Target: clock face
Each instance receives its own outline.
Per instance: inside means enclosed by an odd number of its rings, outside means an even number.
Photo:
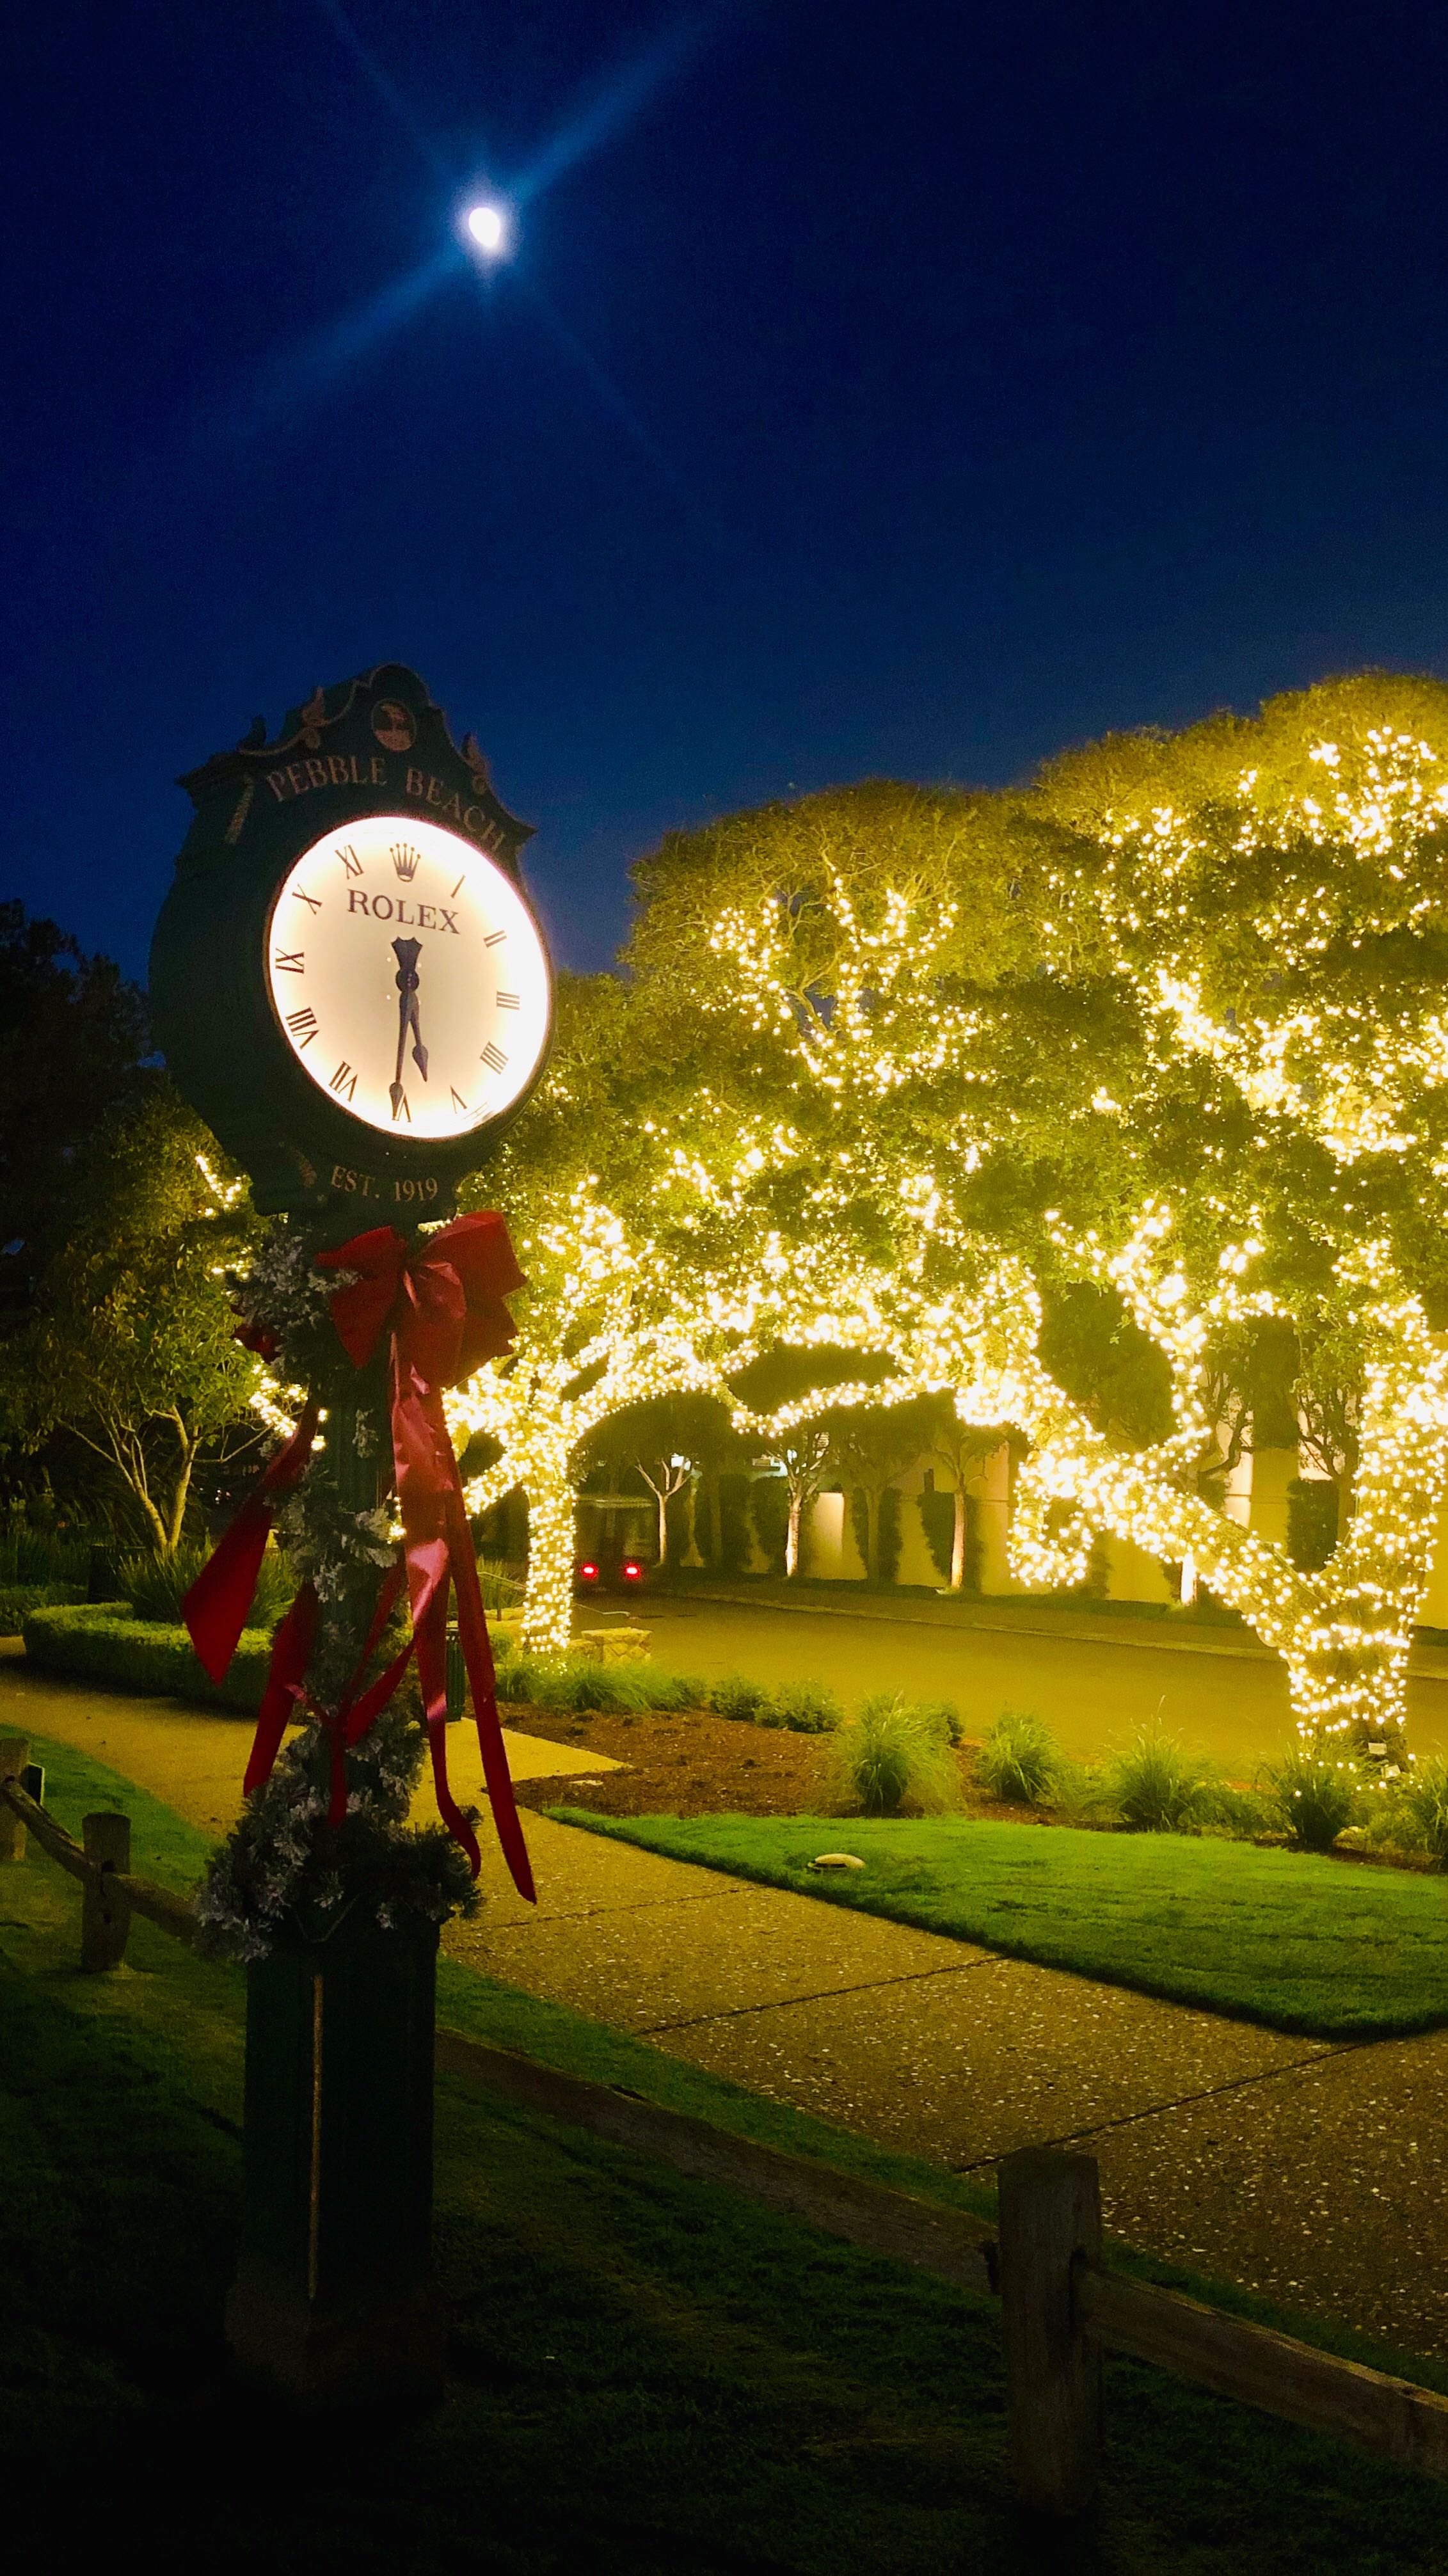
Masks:
[[[372,815],[321,838],[294,864],[276,896],[267,929],[266,962],[270,993],[281,1030],[304,1072],[353,1118],[390,1135],[453,1140],[498,1117],[520,1096],[535,1072],[547,1041],[550,985],[547,959],[533,919],[507,875],[471,842],[417,816]]]

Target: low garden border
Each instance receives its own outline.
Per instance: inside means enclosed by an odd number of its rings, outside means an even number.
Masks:
[[[1188,2382],[1347,2442],[1393,2463],[1448,2483],[1448,2398],[1204,2305],[1179,2292],[1132,2279],[1103,2262],[1098,2162],[1091,2155],[1027,2148],[1000,2160],[998,2232],[984,2221],[735,2135],[619,2087],[564,2074],[534,2059],[443,2028],[436,2035],[436,2061],[441,2069],[699,2179],[740,2192],[868,2250],[1001,2300],[1012,2470],[1023,2503],[1067,2518],[1088,2510],[1096,2495],[1103,2461],[1102,2356],[1106,2347],[1128,2353]],[[184,1899],[130,1872],[130,1820],[116,1812],[87,1816],[79,1845],[43,1807],[43,1779],[23,1738],[0,1740],[0,1863],[22,1860],[28,1836],[83,1887],[80,1968],[102,1973],[122,1963],[133,1913],[195,1949],[201,1925]]]

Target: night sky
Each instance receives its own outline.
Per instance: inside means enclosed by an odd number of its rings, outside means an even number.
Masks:
[[[1173,723],[1366,662],[1448,672],[1445,451],[1448,386],[1448,18],[1440,7],[948,5],[946,0],[798,0],[689,10],[598,0],[261,0],[81,8],[54,0],[11,28],[4,109],[5,862],[0,884],[139,972],[189,809],[174,775],[327,683],[388,658],[414,662],[461,731],[476,729],[505,800],[537,826],[532,878],[563,958],[605,964],[626,923],[625,867],[669,826],[865,774],[996,782],[1107,726]],[[516,254],[484,279],[456,242],[461,209],[491,193],[514,207]]]

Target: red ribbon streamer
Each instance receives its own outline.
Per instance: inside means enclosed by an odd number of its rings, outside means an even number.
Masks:
[[[318,1266],[356,1274],[331,1300],[331,1312],[342,1343],[359,1369],[370,1359],[385,1329],[391,1333],[390,1392],[393,1447],[415,1645],[439,1811],[477,1873],[480,1863],[475,1837],[450,1794],[446,1770],[446,1629],[449,1586],[456,1590],[459,1635],[472,1696],[485,1780],[500,1843],[519,1894],[536,1902],[536,1891],[514,1797],[498,1712],[493,1664],[460,1482],[441,1402],[441,1391],[507,1349],[514,1332],[503,1298],[523,1283],[503,1221],[493,1213],[464,1216],[412,1249],[392,1227],[378,1228],[319,1258]]]
[[[344,1746],[360,1741],[390,1698],[416,1649],[439,1812],[478,1873],[477,1840],[450,1793],[446,1767],[446,1631],[449,1588],[456,1590],[459,1634],[472,1695],[485,1779],[500,1842],[518,1892],[537,1901],[503,1743],[491,1651],[456,1462],[441,1403],[442,1391],[509,1346],[514,1330],[503,1299],[523,1282],[501,1216],[466,1215],[413,1248],[391,1227],[378,1228],[318,1257],[318,1267],[355,1274],[329,1300],[333,1321],[354,1366],[364,1367],[386,1329],[391,1337],[389,1384],[394,1457],[413,1630],[409,1645],[363,1694],[357,1688],[402,1587],[401,1566],[382,1585],[368,1640],[337,1712],[326,1720],[332,1735],[331,1823],[345,1812]],[[295,1435],[270,1466],[185,1601],[183,1614],[205,1668],[219,1681],[244,1624],[272,1517],[269,1498],[294,1486],[305,1469],[318,1422],[310,1402]],[[269,1776],[287,1724],[307,1697],[304,1684],[317,1622],[316,1592],[306,1583],[279,1627],[245,1783],[248,1793]]]
[[[252,1604],[261,1563],[274,1519],[276,1501],[299,1483],[308,1463],[318,1427],[318,1404],[309,1400],[294,1433],[268,1465],[185,1598],[181,1612],[198,1657],[213,1682],[219,1683],[226,1673]]]

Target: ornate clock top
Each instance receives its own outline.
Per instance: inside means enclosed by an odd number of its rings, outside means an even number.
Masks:
[[[323,1209],[342,1198],[386,1213],[447,1214],[458,1179],[482,1163],[540,1075],[550,1034],[551,980],[545,946],[522,886],[518,854],[531,833],[498,799],[472,732],[459,750],[419,675],[391,663],[330,689],[316,688],[269,742],[264,722],[182,779],[197,809],[153,943],[151,986],[156,1028],[178,1086],[250,1173],[263,1209]]]

